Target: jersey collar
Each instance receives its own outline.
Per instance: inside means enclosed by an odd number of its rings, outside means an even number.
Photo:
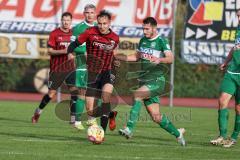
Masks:
[[[89,26],[92,27],[94,26],[94,22],[93,24],[88,23],[85,19],[84,22],[84,23]]]
[[[155,40],[156,39],[161,35],[157,34],[154,38],[148,39],[151,41]]]

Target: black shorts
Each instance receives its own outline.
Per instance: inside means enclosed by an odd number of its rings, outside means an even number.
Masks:
[[[48,88],[51,90],[56,90],[61,86],[64,81],[67,86],[75,86],[75,80],[76,78],[75,71],[71,71],[73,72],[50,72],[49,75]]]
[[[103,86],[106,84],[112,84],[113,86],[115,79],[115,75],[112,74],[111,71],[105,71],[101,73],[98,73],[88,72],[88,80],[87,87],[86,96],[92,97],[96,97],[100,98],[102,91]]]

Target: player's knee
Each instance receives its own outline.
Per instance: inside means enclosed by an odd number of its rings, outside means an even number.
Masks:
[[[228,105],[228,101],[225,96],[220,96],[218,100],[219,104],[219,107],[220,109],[226,107]]]
[[[161,122],[161,115],[159,114],[154,114],[151,116],[153,121],[158,124]]]
[[[51,99],[56,95],[56,91],[54,90],[52,90],[48,92],[49,99],[50,97]]]
[[[106,94],[102,96],[102,99],[103,103],[109,103],[110,101],[111,95]]]
[[[133,95],[135,100],[142,100],[144,98],[142,98],[140,93],[139,92],[135,92],[134,95]]]

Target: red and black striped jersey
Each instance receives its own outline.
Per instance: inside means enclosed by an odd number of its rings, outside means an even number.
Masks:
[[[78,41],[81,45],[82,44],[86,41],[87,57],[87,63],[86,61],[88,71],[99,73],[103,72],[104,71],[111,70],[112,68],[113,54],[113,50],[118,46],[119,42],[119,36],[116,34],[110,29],[110,32],[107,34],[101,34],[97,26],[89,28],[83,33],[78,36]]]
[[[49,36],[48,45],[48,47],[50,47],[54,49],[55,50],[61,50],[67,48],[71,42],[72,30],[71,30],[68,32],[67,33],[63,31],[59,28],[57,28],[51,32]],[[68,55],[66,54],[61,54],[59,55],[54,55],[50,56],[50,72],[66,72],[73,71],[74,69],[74,62],[73,60],[69,61],[68,59]]]

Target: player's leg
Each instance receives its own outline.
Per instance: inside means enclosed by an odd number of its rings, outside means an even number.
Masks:
[[[155,97],[144,100],[144,103],[148,112],[150,115],[153,121],[159,125],[159,126],[165,130],[170,134],[176,137],[179,143],[183,146],[185,146],[185,140],[183,136],[184,132],[185,134],[185,129],[183,128],[177,129],[168,118],[165,114],[160,114],[160,112],[159,107],[160,109],[159,101],[159,97],[155,96]]]
[[[104,130],[105,132],[108,124],[109,116],[111,109],[110,100],[113,89],[113,85],[109,83],[106,83],[102,88],[102,102],[101,106],[102,112],[101,121],[101,125]]]
[[[76,71],[76,87],[80,88],[79,89],[79,94],[78,98],[76,102],[76,120],[75,124],[76,128],[80,129],[80,130],[84,129],[84,128],[81,122],[81,115],[83,112],[85,105],[85,96],[87,84],[87,74],[86,67],[84,66],[80,66]]]
[[[221,93],[218,100],[219,105],[218,110],[218,117],[219,133],[219,137],[210,141],[211,144],[217,145],[222,144],[227,137],[227,132],[228,116],[228,104],[233,94],[234,96],[236,89],[236,85],[232,78],[230,74],[226,73],[222,82],[220,86],[220,89]]]
[[[238,89],[235,95],[235,119],[234,128],[230,139],[224,142],[223,148],[224,147],[228,148],[233,146],[237,141],[238,136],[240,131],[240,89]]]
[[[130,115],[128,120],[126,128],[122,129],[119,130],[119,134],[125,136],[126,138],[130,138],[132,135],[132,133],[138,119],[138,115],[139,116],[142,104],[142,100],[149,97],[150,96],[150,92],[148,87],[144,85],[137,89],[134,93],[134,100],[133,105],[130,111]]]
[[[56,91],[60,85],[61,85],[64,80],[64,76],[61,73],[53,72],[51,73],[50,74],[48,84],[48,89],[49,89],[47,94],[43,96],[43,97],[38,107],[36,108],[32,117],[32,123],[37,123],[39,119],[40,115],[41,114],[43,110],[46,106],[56,94]]]

